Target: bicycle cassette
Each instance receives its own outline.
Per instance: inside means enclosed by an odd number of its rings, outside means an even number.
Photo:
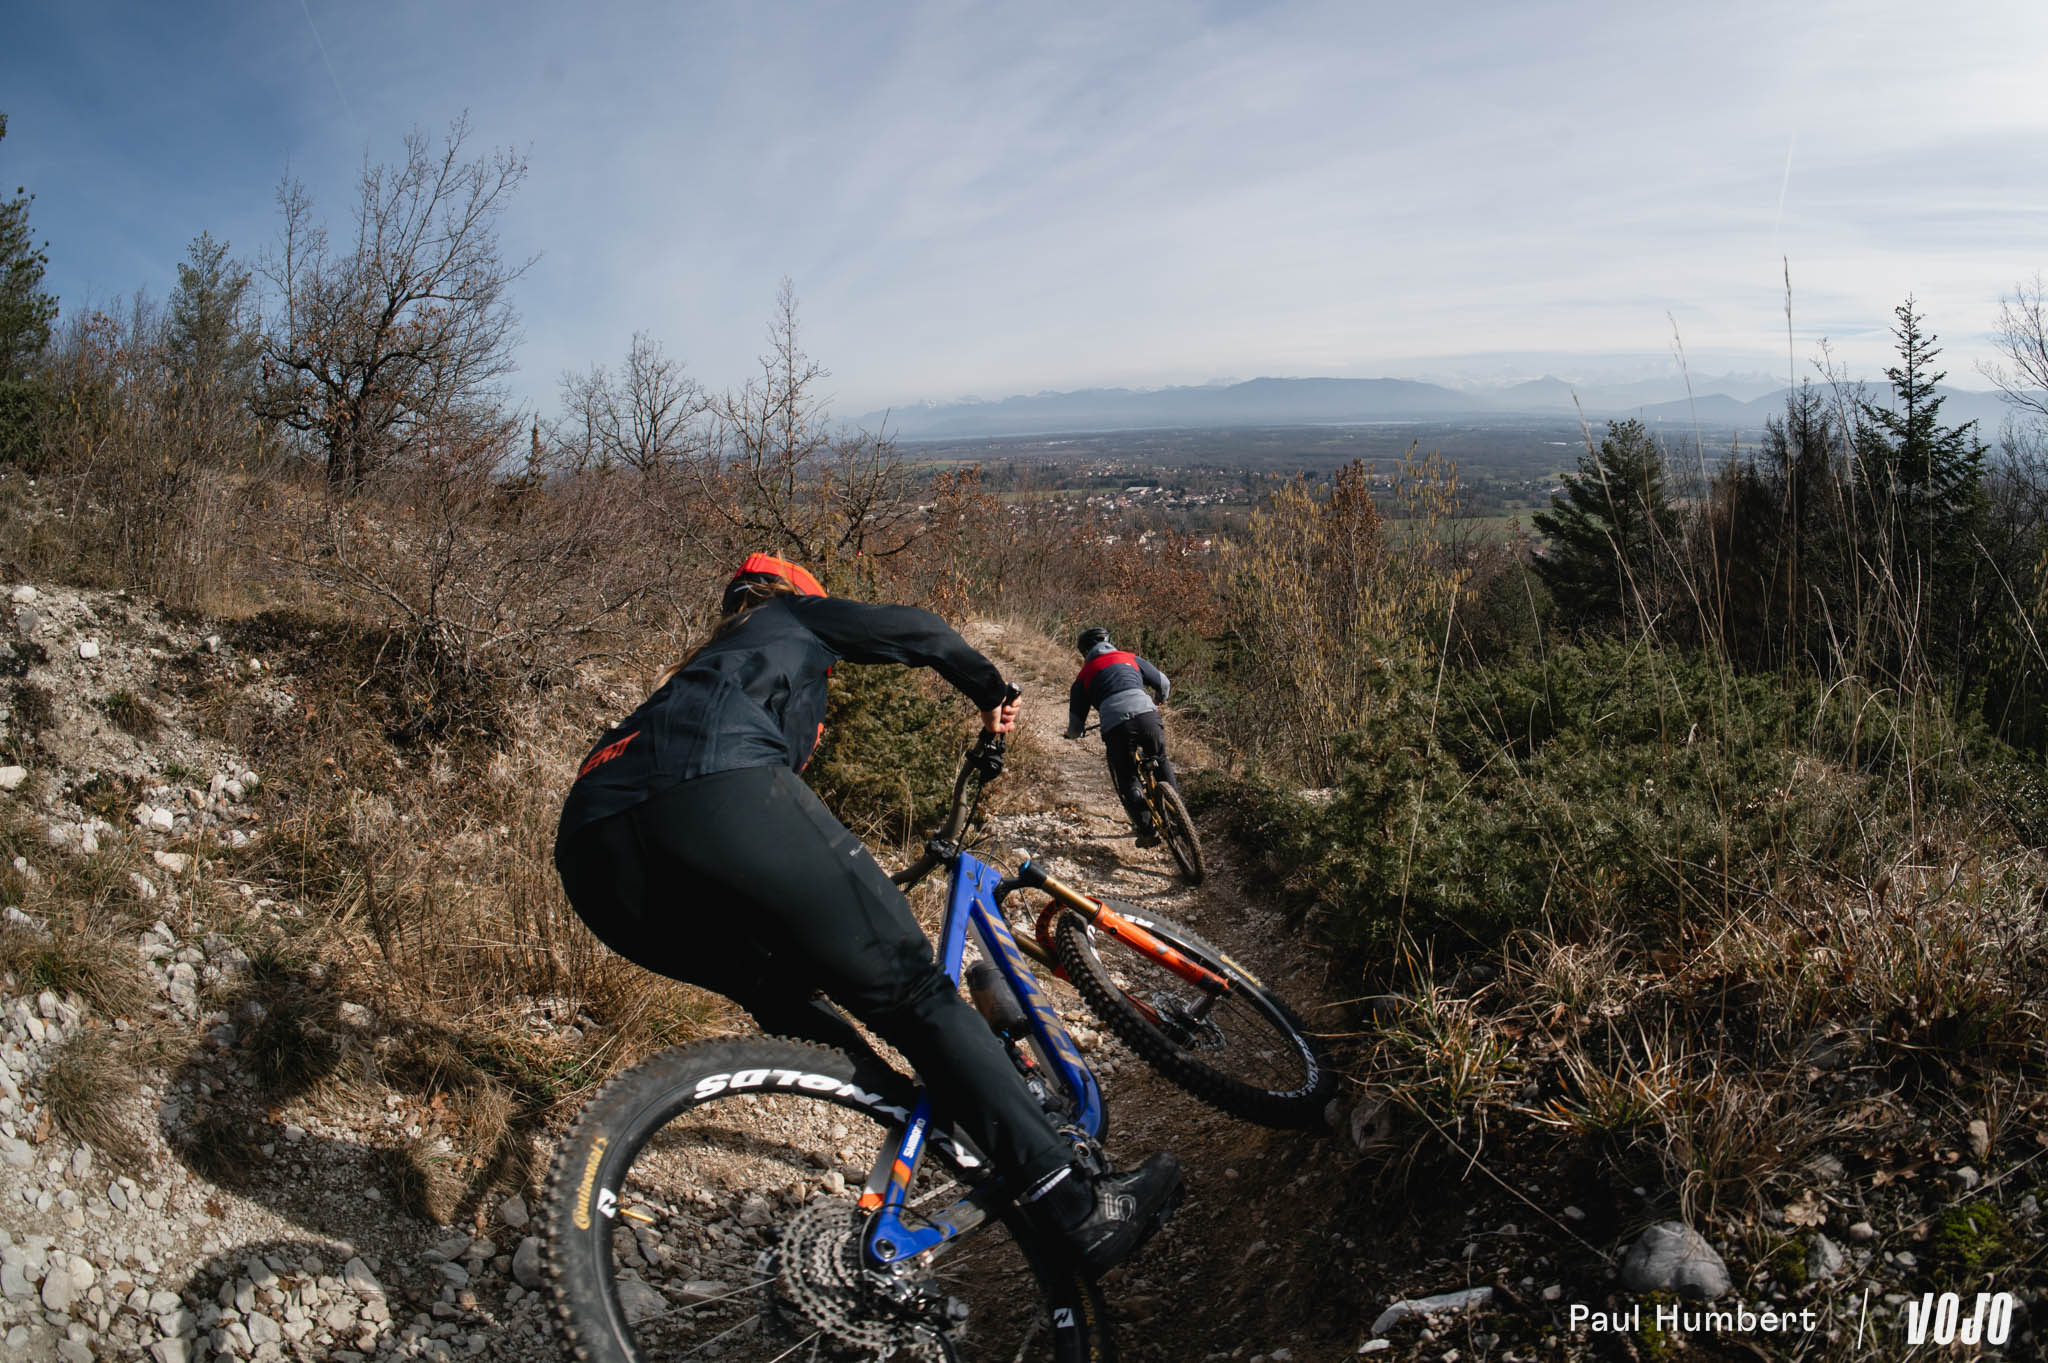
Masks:
[[[798,1212],[789,1222],[775,1253],[779,1261],[777,1284],[788,1305],[833,1343],[878,1358],[943,1361],[955,1358],[949,1340],[965,1325],[966,1307],[923,1280],[894,1271],[872,1269],[863,1262],[861,1243],[867,1219],[849,1203],[819,1202]]]

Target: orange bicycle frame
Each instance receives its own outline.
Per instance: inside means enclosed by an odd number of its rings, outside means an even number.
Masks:
[[[1101,901],[1077,892],[1026,862],[1014,879],[1023,888],[1041,889],[1052,898],[1039,915],[1034,930],[1039,958],[1049,963],[1055,960],[1051,931],[1058,914],[1064,911],[1073,911],[1099,930],[1104,931],[1214,997],[1230,991],[1230,981],[1188,958],[1139,925],[1118,914]]]

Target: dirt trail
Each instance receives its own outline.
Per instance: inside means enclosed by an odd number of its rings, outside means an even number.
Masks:
[[[1126,1357],[1180,1360],[1268,1357],[1297,1360],[1351,1358],[1358,1342],[1352,1329],[1333,1336],[1311,1302],[1320,1269],[1332,1258],[1330,1212],[1339,1200],[1349,1152],[1325,1132],[1275,1133],[1215,1112],[1165,1081],[1105,1034],[1099,1052],[1110,1119],[1109,1148],[1121,1165],[1133,1164],[1156,1149],[1176,1152],[1187,1170],[1187,1198],[1164,1233],[1106,1286],[1125,1325],[1119,1341]],[[1077,742],[1064,740],[1070,663],[1040,637],[986,623],[968,633],[1022,687],[1020,789],[1010,789],[989,821],[1004,865],[1014,861],[1013,849],[1027,849],[1051,874],[1089,892],[1142,905],[1192,928],[1260,975],[1295,1006],[1313,1028],[1342,1028],[1322,954],[1306,945],[1281,916],[1251,903],[1219,837],[1205,839],[1206,882],[1198,888],[1183,883],[1164,847],[1140,850],[1110,784],[1101,741],[1093,732]],[[1175,739],[1169,714],[1169,748],[1188,766],[1187,745]]]

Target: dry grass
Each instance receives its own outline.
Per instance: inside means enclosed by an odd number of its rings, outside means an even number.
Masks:
[[[1422,982],[1387,1006],[1354,1069],[1425,1120],[1381,1159],[1413,1159],[1414,1144],[1449,1139],[1469,1150],[1504,1127],[1521,1155],[1574,1148],[1662,1187],[1691,1222],[1758,1213],[1800,1197],[1815,1157],[1923,1149],[1928,1128],[1960,1130],[1976,1117],[2001,1130],[2045,1101],[2038,1040],[2048,1011],[2048,932],[2038,912],[2048,859],[2035,852],[1987,853],[1957,844],[1928,859],[1944,870],[1898,865],[1871,886],[1835,886],[1802,877],[1798,893],[1759,892],[1686,950],[1652,949],[1621,925],[1573,939],[1525,931],[1504,944],[1498,967],[1468,972],[1447,985],[1422,969]]]
[[[151,994],[132,946],[103,931],[47,933],[20,923],[0,927],[0,975],[13,977],[13,992],[30,995],[46,991],[79,997],[101,1017],[131,1016],[139,1012]]]
[[[298,679],[310,718],[294,729],[242,719],[278,804],[270,835],[243,855],[241,870],[282,880],[290,896],[318,916],[318,929],[295,947],[327,962],[329,978],[351,981],[346,997],[327,987],[282,995],[258,1033],[281,1083],[306,1066],[300,1034],[324,1035],[342,997],[377,1000],[380,1014],[419,1020],[375,1054],[343,1065],[366,1080],[462,1100],[499,1090],[521,1120],[565,1102],[650,1050],[701,1036],[722,1014],[701,992],[659,978],[610,954],[583,926],[564,899],[551,859],[559,808],[585,735],[602,728],[594,709],[606,698],[567,686],[532,696],[510,713],[512,728],[492,747],[395,746],[382,735],[346,675]],[[535,998],[565,1000],[565,1021],[580,1015],[594,1023],[573,1044],[532,1029]],[[501,1104],[475,1098],[479,1122]]]
[[[73,1033],[56,1052],[42,1080],[42,1095],[57,1126],[72,1139],[90,1146],[119,1171],[134,1171],[142,1166],[147,1144],[131,1125],[137,1114],[133,1096],[143,1083],[148,1062],[161,1058],[147,1039],[122,1036],[101,1025],[89,1025]]]
[[[116,728],[130,736],[146,742],[154,740],[161,732],[163,720],[157,709],[132,691],[124,688],[109,693],[100,703],[100,708]]]

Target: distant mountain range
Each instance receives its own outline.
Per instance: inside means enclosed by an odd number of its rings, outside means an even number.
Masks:
[[[1682,382],[1662,381],[1576,386],[1554,376],[1493,388],[1458,388],[1401,379],[1261,378],[1235,383],[1142,390],[1116,388],[1040,393],[992,400],[919,405],[866,414],[860,424],[908,439],[972,438],[1118,430],[1444,421],[1573,415],[1582,410],[1590,420],[1633,416],[1655,425],[1697,423],[1718,428],[1761,429],[1765,420],[1783,409],[1786,390],[1749,375],[1702,379],[1687,398]],[[1996,393],[1944,389],[1943,417],[1948,423],[1976,420],[1990,439],[2002,426],[2008,409]]]

